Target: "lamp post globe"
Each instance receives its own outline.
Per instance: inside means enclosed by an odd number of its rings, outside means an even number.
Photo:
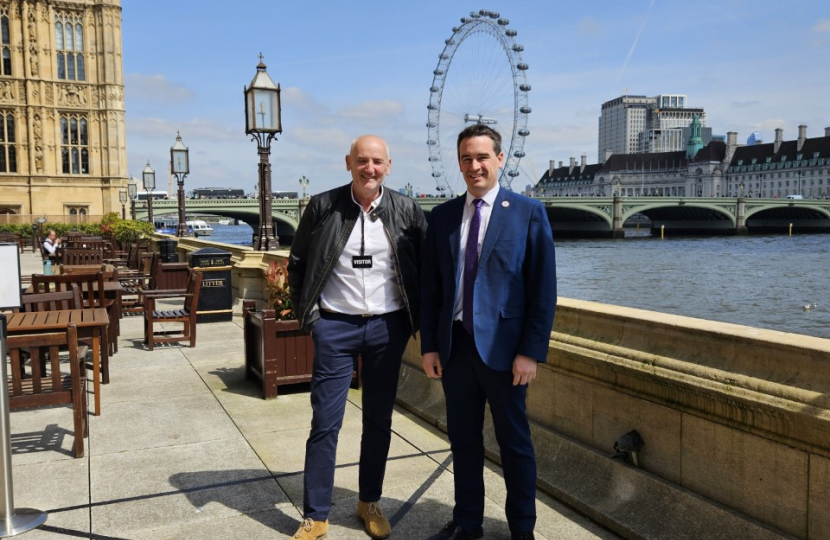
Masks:
[[[254,249],[264,251],[279,248],[279,240],[273,224],[272,209],[271,170],[269,159],[271,142],[282,130],[281,123],[280,86],[274,83],[268,75],[260,53],[260,60],[256,73],[249,86],[244,88],[245,117],[246,121],[245,133],[257,142],[260,160],[258,172],[259,184],[259,227],[255,236]]]
[[[125,205],[127,201],[127,191],[124,187],[119,190],[119,201],[121,202],[122,210],[122,220],[126,220],[126,214]]]
[[[178,223],[176,237],[188,237],[190,234],[186,223],[185,208],[184,179],[189,173],[189,149],[184,145],[179,132],[177,132],[176,140],[170,151],[170,168],[171,172],[176,178],[178,187],[177,196],[178,218]]]
[[[307,198],[307,188],[310,181],[306,176],[302,176],[299,180],[299,182],[302,187],[302,198],[305,199]]]
[[[142,173],[142,178],[145,191],[147,191],[147,201],[148,221],[150,224],[154,224],[152,209],[152,199],[153,201],[152,193],[155,189],[155,171],[152,169],[148,160],[147,164]]]
[[[128,184],[128,194],[130,199],[131,205],[131,219],[135,220],[136,216],[135,203],[137,197],[138,189],[137,182],[131,178]]]

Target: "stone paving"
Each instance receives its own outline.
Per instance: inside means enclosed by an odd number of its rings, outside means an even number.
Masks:
[[[63,538],[127,539],[288,538],[296,531],[301,517],[304,446],[311,419],[308,384],[281,388],[279,399],[262,400],[254,383],[245,380],[241,320],[237,315],[233,321],[198,325],[197,347],[161,346],[151,353],[142,345],[142,318],[129,316],[122,320],[119,352],[110,359],[111,384],[102,386],[102,415],[91,416],[85,458],[73,459],[71,411],[67,406],[12,412],[11,433],[15,505],[48,511],[47,524],[20,537],[33,540]],[[403,409],[396,409],[393,421],[393,437],[381,506],[393,525],[392,539],[426,539],[451,518],[453,486],[451,457],[446,435]],[[356,506],[361,404],[360,391],[351,389],[338,448],[336,481],[329,539],[368,539],[354,513]],[[541,493],[539,493],[537,539],[617,539],[615,535]],[[504,489],[500,467],[488,462],[485,477],[487,489],[485,539],[510,539],[503,511]],[[40,257],[26,252],[21,261],[24,274],[40,271]]]

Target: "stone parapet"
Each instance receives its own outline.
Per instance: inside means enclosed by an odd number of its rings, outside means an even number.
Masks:
[[[548,358],[528,392],[528,405],[539,462],[539,485],[628,538],[830,538],[830,484],[830,340],[588,302],[560,298]],[[406,354],[399,393],[400,403],[445,429],[445,413],[440,383],[426,379],[421,370],[418,343],[411,342]],[[610,458],[616,439],[635,428],[645,440],[637,468]],[[493,436],[487,436],[488,455],[498,461],[498,447]]]

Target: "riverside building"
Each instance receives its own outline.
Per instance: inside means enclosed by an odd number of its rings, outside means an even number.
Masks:
[[[685,151],[635,154],[609,154],[602,163],[588,165],[584,153],[580,164],[572,157],[568,166],[550,160],[550,167],[531,191],[531,195],[542,197],[573,196],[638,196],[781,198],[800,195],[805,198],[830,198],[830,127],[825,128],[823,136],[807,138],[807,126],[799,126],[797,139],[784,141],[782,129],[776,129],[775,142],[739,145],[736,132],[728,132],[726,139],[716,137],[703,145],[700,121],[695,117],[690,128]]]
[[[711,140],[711,128],[706,128],[705,111],[701,108],[690,108],[686,106],[688,96],[680,94],[661,94],[653,97],[625,95],[604,103],[601,108],[598,133],[598,161],[604,161],[607,155],[615,154],[656,153],[678,151],[684,149],[689,135],[689,127],[693,117],[697,116],[701,124],[701,137],[705,145]]]
[[[127,187],[127,178],[120,0],[12,0],[0,2],[0,160],[0,214],[19,215],[18,219],[28,223],[35,216],[44,216],[51,220],[98,218],[107,212],[120,211],[119,190]],[[5,221],[15,221],[7,215]]]

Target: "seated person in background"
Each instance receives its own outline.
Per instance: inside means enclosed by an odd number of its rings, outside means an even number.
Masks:
[[[60,243],[60,239],[56,238],[56,234],[55,231],[50,229],[48,232],[47,237],[44,239],[43,246],[46,251],[50,256],[55,254],[58,247]]]

